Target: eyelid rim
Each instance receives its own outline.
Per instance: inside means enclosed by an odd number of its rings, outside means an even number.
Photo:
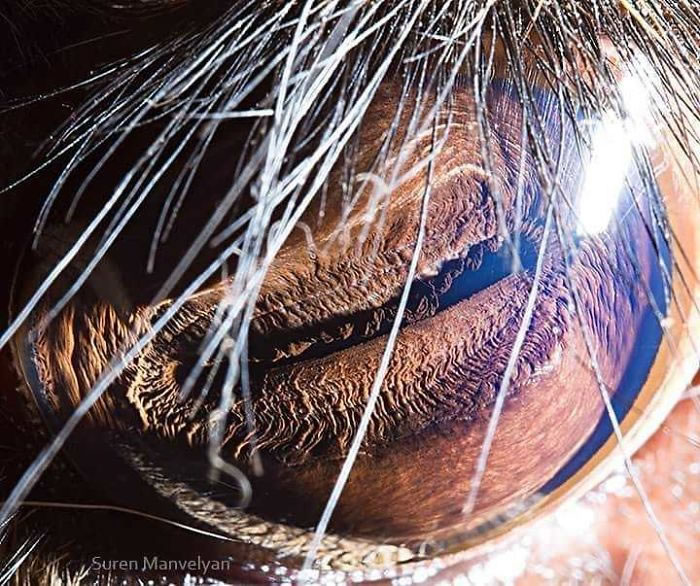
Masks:
[[[675,161],[675,165],[666,165],[657,177],[665,202],[670,229],[678,236],[671,245],[675,265],[672,277],[672,301],[667,318],[668,325],[648,377],[628,413],[619,424],[625,443],[626,454],[631,456],[645,444],[659,429],[699,371],[699,359],[697,346],[700,342],[700,267],[700,213],[688,213],[687,205],[698,207],[698,193],[693,197],[693,187],[687,187],[679,196],[674,193],[685,172],[685,177],[694,177],[698,172],[675,139],[669,138],[658,147],[667,160]],[[452,563],[474,560],[493,552],[504,539],[516,539],[531,530],[531,522],[547,516],[566,501],[578,500],[604,480],[623,463],[622,454],[616,454],[618,442],[614,433],[600,448],[593,457],[564,483],[516,516],[497,525],[486,532],[450,546],[441,558],[448,566]],[[669,337],[676,344],[674,349],[669,342]]]
[[[679,350],[682,354],[680,368],[671,370],[666,377],[666,365],[677,361],[666,343],[662,345],[649,377],[629,414],[621,424],[631,453],[637,450],[656,430],[662,423],[697,370],[697,357],[689,336],[683,330],[688,329],[691,336],[700,332],[700,318],[695,311],[690,311],[691,319],[689,326],[683,323],[678,306],[672,305],[670,315],[673,321],[670,330],[681,342]],[[470,556],[478,555],[484,549],[478,546],[494,547],[494,539],[513,530],[523,528],[529,521],[543,516],[560,504],[564,498],[578,498],[607,476],[619,464],[611,462],[608,457],[617,445],[617,441],[613,436],[581,470],[559,488],[525,513],[502,525],[487,534],[482,534],[474,545],[462,541],[454,550]],[[680,254],[675,254],[676,261],[682,264],[682,274],[691,275],[690,282],[695,281],[700,269],[700,218],[696,218],[679,208],[673,210],[669,205],[669,220],[674,230],[690,237],[693,243],[690,266]],[[682,297],[682,310],[692,309],[693,296],[698,297],[700,286],[696,283],[692,296],[685,292],[679,284],[680,275],[673,273],[673,294]],[[674,253],[678,247],[674,242]]]

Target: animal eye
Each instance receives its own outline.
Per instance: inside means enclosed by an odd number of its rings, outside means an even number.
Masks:
[[[677,211],[698,204],[683,169],[690,168],[672,135],[655,114],[653,94],[633,68],[619,75],[614,96],[595,104],[567,101],[532,64],[517,80],[499,45],[485,44],[496,64],[487,75],[477,66],[457,77],[449,100],[397,74],[386,79],[371,100],[359,126],[308,207],[263,208],[254,185],[238,200],[229,228],[214,239],[214,257],[225,249],[226,275],[211,270],[198,284],[152,303],[146,302],[179,267],[190,238],[162,245],[153,270],[147,270],[153,219],[159,227],[163,205],[173,206],[168,190],[127,237],[118,239],[79,292],[68,299],[65,294],[90,263],[92,251],[76,256],[70,271],[50,289],[15,339],[15,355],[30,389],[49,426],[59,430],[96,385],[106,389],[67,447],[76,464],[114,499],[197,521],[274,554],[302,557],[318,546],[322,564],[331,567],[370,567],[439,553],[484,540],[526,519],[602,474],[614,449],[618,422],[632,445],[642,442],[646,418],[661,416],[698,365],[688,337],[697,257],[698,214]],[[21,266],[16,297],[18,312],[81,232],[48,226]],[[228,177],[216,179],[216,154],[201,163],[210,173],[194,182],[175,229],[195,235],[220,200]],[[221,151],[252,149],[262,140],[259,126],[233,123],[219,140]],[[326,540],[314,545],[309,531],[328,511],[329,497],[333,503]],[[287,193],[297,204],[317,188],[311,175]]]

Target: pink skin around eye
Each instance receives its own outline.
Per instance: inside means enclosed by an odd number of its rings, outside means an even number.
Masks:
[[[580,574],[584,583],[594,583],[597,578],[607,583],[639,586],[678,583],[677,575],[644,513],[641,503],[624,471],[613,475],[575,504],[563,506],[563,511],[539,522],[514,543],[510,543],[489,560],[481,558],[455,564],[435,575],[435,583],[490,568],[498,575],[516,570],[517,586],[538,586],[551,577],[565,580]],[[654,509],[664,526],[692,583],[700,583],[700,559],[696,554],[700,525],[700,458],[697,435],[700,419],[696,396],[700,388],[700,372],[691,387],[657,432],[633,458]],[[7,354],[0,352],[0,382],[4,386],[14,385]]]
[[[577,502],[564,505],[561,510],[535,524],[526,532],[491,556],[456,564],[437,576],[437,581],[464,576],[510,575],[518,586],[537,586],[548,580],[577,578],[583,583],[607,583],[640,586],[678,583],[678,575],[662,546],[626,473],[621,469]],[[700,583],[700,558],[697,553],[700,530],[700,458],[697,435],[700,419],[696,395],[700,384],[700,372],[693,384],[657,432],[633,458],[643,485],[691,584]]]

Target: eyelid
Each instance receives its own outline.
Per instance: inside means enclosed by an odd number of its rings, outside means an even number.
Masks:
[[[688,306],[689,307],[688,303],[692,303],[692,293],[691,295],[691,299],[689,300],[684,300],[680,303],[683,305],[684,304]],[[691,235],[693,233],[697,234],[697,229],[696,231],[696,227],[691,229],[690,230]],[[697,250],[693,255],[692,254],[693,258],[697,258],[698,257]],[[694,327],[691,321],[691,328],[695,328]],[[549,502],[548,506],[552,504],[550,503]],[[691,313],[692,311],[692,306],[691,308]],[[696,278],[695,281],[697,280]],[[670,384],[672,383],[667,383]],[[572,493],[567,493],[570,494]]]

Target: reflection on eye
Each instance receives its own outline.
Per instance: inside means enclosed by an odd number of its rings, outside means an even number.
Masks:
[[[678,218],[675,210],[694,194],[668,141],[669,124],[656,112],[659,88],[647,64],[603,71],[593,81],[619,76],[605,87],[588,87],[586,68],[571,57],[561,58],[540,36],[525,53],[491,32],[465,56],[433,61],[432,44],[419,44],[375,86],[350,133],[332,116],[351,113],[321,97],[306,122],[281,116],[228,126],[217,138],[222,151],[236,150],[235,189],[213,173],[204,180],[166,174],[192,135],[165,128],[162,143],[182,139],[142,168],[159,179],[140,181],[135,167],[109,225],[114,231],[164,174],[175,185],[150,212],[161,230],[167,210],[189,205],[206,217],[201,227],[194,212],[182,232],[196,235],[174,244],[162,273],[143,273],[142,251],[153,230],[145,221],[105,250],[105,260],[93,263],[108,238],[95,235],[31,312],[13,342],[17,364],[48,428],[57,433],[96,388],[104,392],[65,447],[79,470],[113,500],[197,523],[259,550],[323,568],[372,568],[439,555],[493,538],[557,502],[596,474],[615,447],[617,420],[632,437],[643,437],[636,422],[669,408],[656,391],[678,385],[692,366],[679,326],[689,321],[694,286],[685,281],[695,265],[695,217]],[[13,301],[16,316],[77,239],[73,231],[49,222],[22,263]],[[201,233],[218,244],[210,268],[192,267]],[[265,141],[299,141],[284,160]],[[218,160],[195,156],[183,168],[214,169]],[[290,95],[313,91],[313,78],[298,79]],[[197,201],[173,203],[182,184]],[[63,295],[85,274],[85,284],[72,296]],[[101,209],[98,194],[82,204]],[[193,121],[213,113],[195,111]],[[327,128],[310,128],[322,118]],[[261,167],[248,172],[248,159]]]
[[[637,75],[628,75],[619,82],[619,90],[626,116],[624,120],[612,112],[595,123],[590,149],[590,159],[587,163],[586,177],[579,198],[577,233],[594,235],[604,231],[611,221],[621,196],[625,190],[625,182],[634,165],[634,148],[647,143],[653,146],[656,139],[647,131],[650,121],[651,97]],[[649,68],[647,63],[643,69],[647,73]]]
[[[547,136],[558,144],[561,169],[557,191],[547,195],[536,173],[534,158],[517,146],[522,120],[515,90],[506,80],[496,80],[489,92],[492,159],[491,179],[481,165],[471,91],[460,89],[442,151],[437,158],[423,246],[390,367],[351,479],[336,510],[332,527],[337,533],[418,545],[459,529],[476,531],[534,494],[552,490],[589,458],[610,434],[609,428],[594,432],[603,412],[595,371],[591,368],[583,332],[591,337],[600,377],[617,401],[621,418],[644,384],[662,337],[658,316],[665,316],[672,259],[654,224],[662,202],[645,196],[642,176],[631,169],[631,146],[623,129],[613,116],[601,118],[589,148],[579,152],[573,128],[551,106],[554,97],[544,89],[536,100]],[[382,197],[382,222],[367,226],[361,205],[344,212],[330,188],[324,222],[310,229],[316,253],[310,254],[307,239],[291,240],[272,265],[250,322],[249,376],[254,435],[246,418],[244,401],[236,399],[227,415],[223,454],[252,477],[253,495],[249,510],[260,517],[304,527],[317,520],[355,434],[393,323],[415,238],[422,183],[416,179]],[[210,415],[219,402],[223,380],[214,383],[219,355],[190,379],[228,288],[222,285],[190,299],[122,374],[103,416],[108,426],[126,427],[130,434],[186,449],[207,446]],[[98,371],[127,329],[110,309],[97,307],[80,315],[72,310],[44,331],[33,346],[37,383],[50,409],[70,412]],[[473,512],[466,518],[463,510],[497,394],[504,387],[507,397]],[[596,218],[606,223],[592,227],[584,198],[601,198],[610,208]],[[493,189],[497,189],[509,237],[518,241],[517,253],[500,233]],[[168,301],[129,319],[155,323],[170,305]],[[535,300],[515,362],[509,363],[531,297]],[[597,176],[614,155],[620,181]],[[255,479],[248,463],[254,446],[265,473]],[[381,94],[385,101],[397,101],[396,88],[389,85]],[[419,139],[400,148],[420,152],[428,142]],[[386,122],[371,107],[368,115],[378,126]],[[234,506],[241,496],[235,490],[224,501]],[[342,234],[338,232],[338,213],[346,213]],[[508,367],[511,374],[507,389],[501,382]],[[364,149],[379,146],[361,136]],[[407,111],[420,106],[415,100],[404,105]]]

